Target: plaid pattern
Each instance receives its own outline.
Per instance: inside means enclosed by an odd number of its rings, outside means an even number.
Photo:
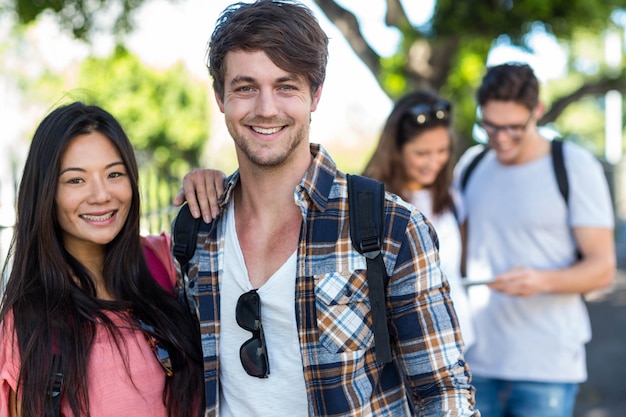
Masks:
[[[469,384],[469,369],[463,360],[460,333],[449,295],[448,285],[439,268],[436,236],[432,227],[416,209],[393,195],[386,194],[386,235],[383,242],[383,255],[389,279],[386,289],[387,311],[394,361],[383,366],[376,362],[366,278],[366,260],[353,247],[350,239],[345,175],[336,170],[335,164],[321,146],[312,144],[313,163],[294,193],[295,203],[301,208],[304,221],[298,251],[295,307],[311,416],[399,416],[410,415],[447,416],[480,416],[473,409],[473,390]],[[190,265],[189,279],[185,283],[179,275],[179,285],[186,285],[187,294],[195,304],[201,323],[208,416],[217,416],[219,409],[218,353],[219,323],[219,287],[225,223],[222,216],[213,222],[211,230],[198,234],[198,247]],[[229,177],[222,209],[226,207],[239,177],[237,172]]]

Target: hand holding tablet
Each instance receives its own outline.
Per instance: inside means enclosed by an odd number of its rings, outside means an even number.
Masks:
[[[477,285],[483,285],[491,283],[496,279],[494,278],[487,278],[475,277],[477,278],[469,277],[463,277],[462,279],[463,285],[467,287]]]

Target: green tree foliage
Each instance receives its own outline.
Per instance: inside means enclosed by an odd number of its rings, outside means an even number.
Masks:
[[[143,194],[144,228],[153,233],[168,229],[173,215],[170,204],[180,187],[182,176],[192,168],[200,165],[199,159],[208,136],[208,96],[205,84],[193,80],[181,64],[162,72],[144,66],[137,58],[122,47],[118,47],[111,56],[104,58],[89,58],[81,64],[78,77],[78,88],[83,90],[99,104],[115,115],[124,127],[135,149],[141,170],[140,176]]]
[[[146,66],[135,56],[122,47],[117,47],[111,55],[103,58],[90,57],[60,73],[45,68],[32,76],[17,72],[21,67],[3,75],[16,82],[19,86],[25,102],[43,112],[62,103],[78,100],[99,105],[111,112],[121,123],[134,147],[140,170],[140,185],[142,194],[143,230],[155,233],[169,229],[174,211],[171,206],[171,201],[180,188],[182,176],[192,168],[199,166],[203,149],[208,140],[209,117],[207,84],[194,79],[181,63],[163,71]]]
[[[397,30],[402,40],[393,56],[380,56],[362,34],[357,12],[349,11],[334,0],[314,0],[318,6],[343,34],[354,51],[374,75],[382,89],[394,100],[407,91],[419,88],[433,88],[456,102],[457,128],[467,142],[471,136],[475,110],[474,93],[484,72],[487,56],[495,41],[508,43],[531,52],[528,33],[539,28],[556,37],[560,45],[567,50],[572,58],[569,66],[568,83],[561,83],[558,90],[550,93],[549,110],[540,123],[553,123],[567,107],[585,97],[600,97],[612,88],[626,93],[626,60],[622,60],[621,71],[609,70],[601,64],[603,57],[596,57],[598,65],[590,71],[577,65],[577,55],[582,44],[590,47],[589,40],[581,43],[581,37],[591,34],[596,55],[603,52],[602,35],[605,30],[617,26],[612,16],[624,6],[623,0],[497,0],[480,1],[437,0],[431,19],[422,26],[411,24],[404,7],[420,7],[416,1],[385,0],[387,8],[385,19],[386,25]]]
[[[580,51],[581,39],[587,34],[594,38],[596,51],[602,51],[603,47],[600,38],[605,30],[616,26],[610,15],[624,9],[624,0],[488,0],[484,1],[436,0],[432,17],[426,24],[418,26],[410,21],[405,9],[409,7],[422,7],[418,0],[367,0],[385,2],[386,6],[385,22],[388,27],[396,29],[401,39],[393,56],[380,56],[362,34],[357,11],[348,10],[333,0],[313,0],[330,21],[336,25],[354,51],[376,78],[382,89],[394,100],[407,91],[419,88],[432,88],[452,99],[456,104],[457,128],[463,137],[469,140],[474,118],[474,92],[484,72],[484,63],[495,41],[521,47],[531,51],[528,34],[538,27],[553,35],[572,57],[569,68],[568,82],[559,84],[554,92],[549,93],[548,111],[540,123],[563,122],[557,119],[571,104],[589,101],[588,97],[600,97],[611,89],[626,91],[626,60],[622,60],[622,71],[610,71],[601,64],[591,71],[578,65],[576,56]],[[9,8],[10,3],[22,22],[30,22],[45,11],[53,11],[65,27],[70,28],[78,39],[88,39],[89,32],[97,29],[96,17],[103,8],[116,17],[115,30],[120,34],[132,28],[133,12],[147,0],[4,0],[0,2],[0,12]]]
[[[196,80],[181,62],[166,70],[158,70],[147,66],[122,46],[118,46],[109,57],[88,57],[79,64],[70,64],[60,72],[51,68],[45,60],[40,60],[37,47],[28,41],[28,25],[15,25],[6,44],[0,45],[0,60],[9,64],[0,66],[0,75],[18,86],[24,105],[42,111],[68,101],[79,100],[100,105],[118,118],[128,135],[135,149],[141,172],[140,181],[143,196],[144,230],[155,232],[169,229],[172,212],[170,205],[174,195],[179,190],[182,176],[192,168],[199,166],[203,149],[208,140],[209,117],[208,88],[207,80]],[[111,7],[122,2],[115,0],[64,1],[17,1],[15,7],[22,22],[31,22],[45,10],[57,13],[61,21],[75,12],[72,23],[78,25],[72,29],[79,40],[88,41],[89,31],[96,30],[89,21],[80,17],[84,13],[90,14],[101,7]],[[135,9],[142,1],[125,1],[122,10],[123,19],[130,21],[130,11]],[[0,13],[7,11],[7,0],[0,0]],[[119,35],[124,33],[123,27],[119,26],[115,29]]]
[[[133,14],[146,0],[8,0],[0,3],[0,12],[10,10],[15,12],[20,22],[26,24],[33,22],[44,12],[53,12],[57,17],[62,27],[71,31],[76,38],[86,40],[92,32],[100,29],[97,18],[105,14],[113,18],[114,22],[113,28],[115,33],[125,33],[131,30],[133,26]]]
[[[204,84],[193,80],[181,63],[163,73],[145,66],[137,58],[122,47],[118,47],[111,56],[104,58],[89,57],[81,64],[78,79],[78,88],[84,89],[96,99],[98,103],[116,115],[126,130],[141,160],[149,163],[163,172],[170,170],[181,161],[185,161],[188,166],[198,166],[201,152],[208,135],[208,95]]]

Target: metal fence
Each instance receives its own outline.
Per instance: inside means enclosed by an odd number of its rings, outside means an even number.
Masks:
[[[162,231],[169,231],[173,219],[178,211],[178,207],[173,206],[172,202],[181,187],[181,175],[176,175],[170,172],[165,173],[161,172],[154,168],[147,166],[140,169],[140,185],[142,204],[141,232],[143,235],[150,234],[158,234]]]

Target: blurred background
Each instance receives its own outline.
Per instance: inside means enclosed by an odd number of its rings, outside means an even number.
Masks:
[[[303,0],[311,8],[330,37],[330,58],[322,101],[312,120],[312,141],[324,144],[343,171],[359,173],[368,159],[394,99],[415,88],[432,88],[454,103],[453,115],[460,151],[483,139],[475,127],[476,109],[474,93],[488,65],[511,61],[529,62],[542,82],[542,96],[548,110],[541,121],[549,135],[558,135],[588,148],[603,162],[615,204],[617,252],[623,269],[626,252],[626,168],[622,156],[624,152],[624,95],[626,91],[626,2],[622,0]],[[206,45],[220,12],[231,2],[224,0],[0,0],[0,255],[4,258],[12,231],[15,197],[30,139],[37,124],[57,104],[78,99],[104,106],[122,122],[134,145],[141,168],[144,234],[168,230],[176,208],[170,204],[180,185],[182,175],[193,167],[206,166],[231,172],[236,165],[233,147],[214,99],[205,63]],[[589,416],[607,417],[593,407],[599,395],[589,397]],[[626,289],[615,304],[626,306]],[[624,344],[613,346],[622,353]]]
[[[454,103],[454,119],[461,151],[481,138],[474,126],[476,111],[474,94],[487,65],[514,60],[531,64],[542,82],[542,98],[549,108],[542,122],[552,133],[586,146],[606,164],[619,220],[626,218],[622,176],[624,93],[626,89],[625,52],[626,5],[623,0],[496,0],[476,2],[457,0],[368,0],[366,8],[361,0],[306,0],[330,37],[330,59],[322,102],[312,120],[312,140],[326,145],[343,171],[359,172],[368,158],[393,100],[414,88],[432,88]],[[169,205],[184,173],[196,166],[208,166],[231,172],[236,163],[232,144],[215,103],[205,62],[206,46],[216,19],[231,0],[0,0],[0,123],[2,127],[0,151],[0,227],[7,230],[14,222],[14,196],[33,129],[52,107],[76,98],[101,105],[120,119],[133,142],[141,165],[144,215],[143,231],[153,233],[168,228],[175,209]]]

